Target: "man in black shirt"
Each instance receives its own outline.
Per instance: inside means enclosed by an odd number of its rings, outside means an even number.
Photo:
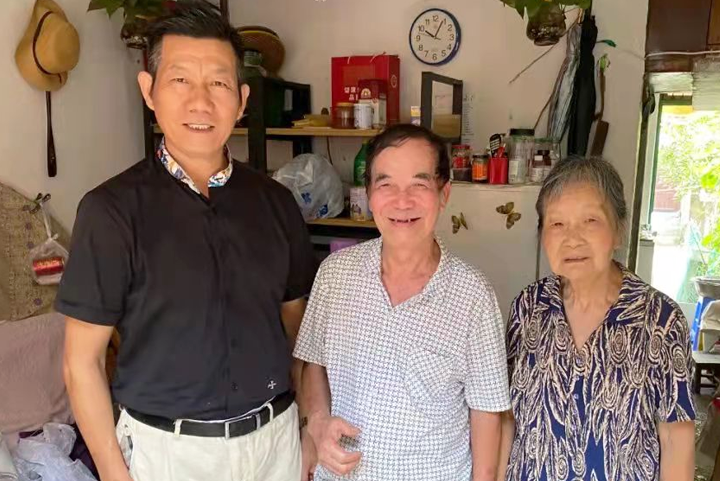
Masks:
[[[155,24],[149,33],[149,69],[137,77],[147,105],[154,110],[165,136],[154,157],[139,163],[88,193],[80,203],[74,229],[71,253],[56,302],[57,309],[67,316],[65,374],[75,416],[104,481],[224,480],[295,481],[301,478],[301,454],[297,408],[294,402],[290,354],[315,273],[315,262],[304,223],[291,193],[268,177],[232,160],[226,142],[245,107],[250,88],[239,79],[242,49],[238,34],[207,1],[179,2],[172,13]],[[120,421],[114,426],[110,392],[104,373],[105,349],[116,326],[122,339],[111,397],[122,406]]]

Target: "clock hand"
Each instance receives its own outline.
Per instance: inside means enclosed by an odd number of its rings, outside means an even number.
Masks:
[[[436,36],[440,33],[439,32],[443,25],[446,21],[445,19],[444,19],[439,26],[434,36],[433,34],[433,37],[437,39],[438,37]]]
[[[432,34],[427,31],[423,31],[423,33],[433,38],[437,38],[436,36]]]

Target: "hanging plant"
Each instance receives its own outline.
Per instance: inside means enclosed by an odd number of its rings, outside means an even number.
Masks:
[[[592,5],[592,0],[500,0],[505,4],[513,8],[524,18],[527,12],[528,22],[526,34],[538,46],[555,45],[567,31],[564,9],[567,6],[576,6],[582,9],[587,9]]]
[[[148,23],[161,15],[170,9],[176,1],[173,0],[91,0],[88,7],[88,11],[99,10],[105,10],[110,18],[119,10],[122,10],[124,21],[121,31],[121,37],[123,41],[128,47],[133,48],[144,49],[146,45],[145,33]]]

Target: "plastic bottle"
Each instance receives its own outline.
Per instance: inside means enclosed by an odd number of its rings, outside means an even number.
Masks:
[[[355,186],[365,186],[365,175],[368,144],[366,140],[363,144],[358,152],[355,157],[354,162],[354,178],[353,178]]]

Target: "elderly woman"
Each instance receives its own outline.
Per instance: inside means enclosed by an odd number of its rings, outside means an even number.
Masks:
[[[692,362],[686,318],[674,302],[613,260],[613,254],[621,245],[628,215],[620,176],[608,162],[597,159],[569,158],[558,163],[543,184],[536,206],[542,243],[554,275],[530,285],[516,298],[511,309],[507,337],[512,409],[503,422],[503,454],[507,462],[505,480],[679,481],[692,480],[694,467],[693,421],[696,416],[691,392]]]

